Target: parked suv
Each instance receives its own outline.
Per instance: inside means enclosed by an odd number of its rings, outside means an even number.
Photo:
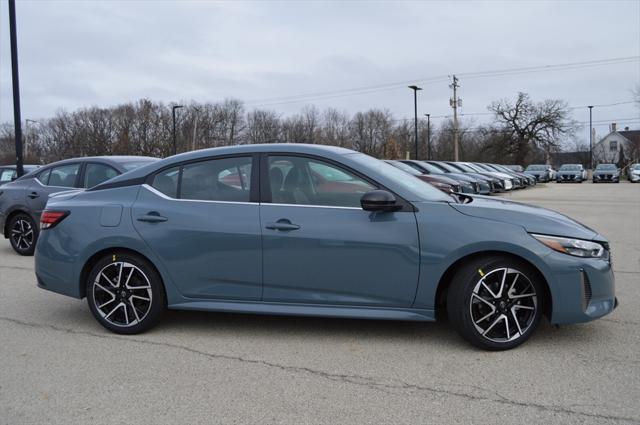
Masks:
[[[0,190],[0,227],[3,231],[4,237],[9,239],[14,250],[21,255],[32,255],[39,233],[38,223],[50,195],[72,189],[90,188],[121,174],[157,160],[158,158],[130,156],[114,156],[110,157],[89,157],[70,159],[53,163],[24,175],[13,182],[3,185]]]

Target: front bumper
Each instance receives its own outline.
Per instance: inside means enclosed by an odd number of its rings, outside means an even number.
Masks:
[[[612,182],[619,181],[619,175],[611,174],[594,174],[593,177],[593,181],[596,182]]]
[[[612,312],[617,307],[617,300],[615,294],[615,278],[610,261],[598,259],[584,259],[576,257],[571,257],[565,254],[553,253],[546,260],[553,258],[552,264],[555,281],[554,286],[551,290],[553,301],[551,323],[556,324],[562,324],[586,322],[599,318]]]
[[[632,174],[629,176],[629,180],[633,182],[640,182],[640,174]]]

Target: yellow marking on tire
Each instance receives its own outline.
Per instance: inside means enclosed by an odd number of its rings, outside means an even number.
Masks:
[[[485,273],[480,269],[478,269],[478,271],[481,277],[484,277],[485,275]],[[114,258],[115,260],[115,255]]]

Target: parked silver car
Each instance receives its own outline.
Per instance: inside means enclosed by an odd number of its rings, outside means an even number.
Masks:
[[[556,183],[567,182],[574,182],[581,183],[585,180],[587,180],[587,172],[581,164],[563,164],[558,171],[556,175]]]
[[[627,173],[629,181],[633,183],[638,182],[640,182],[640,163],[634,163],[629,166]]]

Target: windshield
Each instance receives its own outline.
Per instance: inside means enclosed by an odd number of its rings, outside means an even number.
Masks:
[[[631,167],[631,169],[636,170],[640,170],[640,164],[633,164]]]
[[[560,167],[559,171],[578,171],[580,170],[580,166],[579,165],[571,164],[565,164]]]
[[[546,170],[546,166],[544,165],[529,165],[526,169],[526,171],[544,171]]]
[[[392,165],[401,170],[413,175],[418,176],[423,175],[420,172],[408,165],[404,163],[397,161],[385,161]]]
[[[458,173],[461,171],[457,169],[446,163],[440,162],[439,162],[435,165],[440,168],[446,172]]]
[[[406,191],[416,194],[421,200],[430,201],[441,201],[448,202],[455,201],[455,198],[444,193],[433,186],[417,178],[409,178],[406,172],[401,170],[390,164],[361,153],[349,154],[349,159],[356,161],[365,167],[379,174],[388,179],[392,180],[396,185],[401,187]]]
[[[476,171],[467,164],[459,163],[457,163],[456,166],[466,172],[476,173]]]
[[[597,164],[596,170],[617,170],[617,169],[616,165],[612,164],[599,164],[598,166]]]

